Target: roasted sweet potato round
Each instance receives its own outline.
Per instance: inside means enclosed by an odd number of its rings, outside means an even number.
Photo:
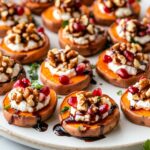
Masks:
[[[55,90],[57,94],[65,95],[77,90],[81,90],[87,88],[90,83],[91,79],[90,75],[79,75],[71,78],[70,80],[70,84],[64,85],[59,82],[59,77],[51,74],[51,73],[48,68],[45,67],[45,63],[44,61],[41,65],[40,70],[40,78],[44,85],[45,85]]]
[[[9,106],[10,106],[10,102],[7,94],[5,98],[4,97],[3,106],[3,112],[4,116],[8,122],[9,123],[17,126],[26,127],[31,127],[37,124],[37,122],[40,116],[41,121],[45,121],[46,120],[51,116],[52,116],[53,113],[55,109],[57,102],[57,97],[55,91],[51,89],[50,92],[51,100],[50,98],[50,103],[44,108],[34,113],[32,113],[17,111],[17,113],[16,114],[16,110],[11,108],[5,109],[6,108]]]
[[[78,137],[98,137],[102,135],[104,135],[109,132],[117,126],[119,121],[120,116],[119,109],[118,107],[114,109],[113,113],[103,120],[95,124],[87,124],[72,122],[74,123],[69,123],[67,124],[64,120],[70,116],[70,112],[68,111],[61,113],[61,111],[66,105],[66,107],[70,107],[68,103],[68,99],[76,94],[78,92],[74,92],[66,96],[61,105],[59,111],[59,118],[63,128],[64,128],[66,132],[73,136]],[[83,132],[79,131],[79,127],[81,126],[85,126],[89,129],[85,132]],[[113,99],[110,98],[112,104],[116,104]]]
[[[142,109],[138,110],[131,110],[130,107],[130,102],[127,97],[128,93],[128,91],[127,91],[122,95],[120,105],[121,103],[121,108],[126,117],[132,122],[136,124],[142,125],[150,127],[150,111]]]

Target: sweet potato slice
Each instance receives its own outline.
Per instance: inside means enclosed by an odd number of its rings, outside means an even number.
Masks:
[[[9,123],[17,126],[26,127],[31,127],[37,124],[38,119],[40,116],[41,120],[41,121],[45,121],[46,120],[51,116],[52,116],[53,113],[55,109],[57,102],[57,97],[55,91],[51,89],[50,92],[50,98],[51,96],[50,103],[46,107],[40,110],[35,113],[33,113],[17,111],[16,110],[11,108],[5,109],[6,107],[10,106],[10,102],[7,94],[5,98],[4,97],[3,106],[3,112],[4,116],[8,122]]]
[[[67,111],[63,113],[61,111],[65,106],[68,107],[70,107],[67,101],[70,97],[75,96],[75,94],[78,92],[74,92],[65,97],[65,98],[62,103],[60,107],[59,114],[59,118],[63,128],[71,135],[77,137],[98,137],[102,135],[104,135],[109,132],[116,127],[119,121],[120,115],[118,107],[115,109],[114,109],[113,113],[103,120],[95,124],[89,125],[91,124],[79,123],[75,122],[71,123],[65,123],[65,119],[69,117],[71,112]],[[85,132],[81,132],[79,129],[80,126],[84,126],[88,128],[89,129]],[[114,100],[110,98],[112,104],[115,104]]]
[[[41,60],[41,59],[47,55],[47,51],[48,51],[50,47],[50,43],[48,38],[45,34],[44,38],[44,42],[45,41],[43,46],[37,49],[34,49],[29,51],[17,52],[13,51],[7,47],[7,44],[6,46],[3,39],[2,42],[0,44],[0,52],[1,50],[3,54],[7,56],[9,56],[15,59],[16,60],[17,60],[22,64],[26,64]]]
[[[83,4],[88,6],[92,5],[93,1],[94,0],[82,0],[82,2]]]
[[[75,43],[66,38],[64,38],[62,34],[63,34],[63,29],[62,27],[59,31],[58,35],[59,37],[59,41],[61,48],[65,48],[66,45],[68,45],[73,49],[77,51],[82,55],[85,56],[89,56],[93,55],[97,53],[101,50],[103,50],[104,47],[107,41],[107,39],[106,34],[102,35],[100,39],[97,38],[95,41],[89,44],[81,45]]]
[[[51,2],[47,3],[44,3],[32,2],[28,0],[25,0],[23,3],[26,7],[30,9],[32,13],[39,15],[47,8],[51,6],[53,3],[54,2],[49,3]]]
[[[128,93],[127,91],[122,95],[120,105],[121,103],[121,108],[126,117],[132,122],[136,124],[142,125],[150,127],[150,111],[142,109],[138,110],[131,110],[130,107],[130,102],[127,97]]]
[[[113,42],[113,43],[122,42],[129,42],[127,40],[119,36],[117,32],[117,23],[113,23],[108,30],[108,32]],[[148,43],[147,43],[144,45],[142,45],[143,51],[143,52],[148,53],[146,52],[150,52],[150,42]]]
[[[94,15],[97,23],[101,25],[108,26],[110,25],[117,19],[114,13],[115,12],[109,13],[102,13],[99,8],[99,4],[98,3],[100,2],[96,1],[92,4],[94,5],[92,7],[93,13]],[[131,5],[131,6],[134,13],[134,15],[128,18],[138,18],[140,13],[141,8],[140,7],[139,3],[136,2]]]
[[[61,20],[56,19],[53,14],[54,10],[58,9],[54,6],[52,6],[50,7],[43,12],[42,15],[42,20],[45,26],[51,31],[57,33],[58,31],[61,27],[63,21]],[[89,13],[89,11],[87,7],[83,5],[81,8],[81,11],[88,15]]]
[[[142,73],[135,75],[137,76],[132,76],[127,79],[122,79],[124,78],[119,77],[119,75],[118,75],[108,68],[107,62],[106,64],[103,60],[104,56],[106,53],[106,51],[105,51],[101,53],[98,59],[98,61],[96,65],[96,69],[98,74],[104,78],[105,80],[114,85],[119,87],[126,88],[138,81],[141,77],[145,77],[150,78],[150,73],[149,75],[150,69],[150,61],[149,63],[146,71]]]
[[[1,38],[5,36],[8,30],[12,28],[8,26],[3,26],[5,25],[1,26],[0,27],[0,36]],[[25,7],[25,9],[24,7],[25,13],[26,15],[30,15],[31,13],[29,9]]]
[[[0,83],[0,95],[4,95],[5,94],[12,89],[13,85],[16,81],[25,77],[26,75],[24,70],[23,68],[16,78],[10,81],[11,82]]]
[[[40,70],[40,78],[44,85],[48,86],[56,91],[57,94],[65,95],[77,90],[81,90],[87,88],[90,83],[91,79],[92,78],[88,75],[80,75],[79,77],[79,75],[75,77],[72,77],[70,80],[70,84],[66,85],[62,85],[59,81],[59,77],[55,75],[52,75],[48,68],[45,67],[45,63],[44,61],[41,65]]]
[[[150,18],[150,8],[149,6],[146,12],[146,16],[149,20]]]

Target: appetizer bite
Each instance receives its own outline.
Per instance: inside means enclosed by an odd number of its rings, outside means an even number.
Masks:
[[[55,5],[50,7],[45,11],[42,14],[42,18],[43,22],[47,28],[53,32],[58,32],[59,28],[64,24],[66,24],[67,20],[71,19],[69,18],[74,18],[74,17],[76,18],[81,16],[81,14],[90,12],[87,10],[86,6],[82,6],[80,1],[78,0],[56,0],[55,3]]]
[[[135,85],[130,86],[126,92],[122,95],[121,100],[121,107],[123,112],[128,119],[132,122],[136,124],[147,126],[149,126],[150,128],[150,79],[145,78],[141,78]]]
[[[150,52],[150,22],[148,23],[141,22],[135,19],[122,19],[112,24],[108,31],[111,38],[114,43],[119,42],[132,42],[140,44],[143,48],[143,52]]]
[[[40,60],[45,56],[46,56],[47,52],[49,49],[50,45],[49,40],[45,33],[44,34],[44,29],[41,27],[37,28],[33,23],[25,24],[27,23],[19,23],[19,24],[13,27],[12,28],[12,29],[8,31],[6,36],[3,38],[1,43],[0,44],[0,49],[4,55],[10,56],[21,63],[24,64],[30,63],[35,61]]]
[[[46,9],[51,6],[54,2],[54,0],[23,0],[23,5],[24,5],[28,8],[34,13],[38,15],[39,15]]]
[[[0,37],[4,37],[5,36],[7,31],[13,26],[19,23],[26,22],[32,22],[33,20],[33,18],[32,17],[29,9],[25,7],[18,5],[14,3],[10,2],[1,1],[0,4]]]
[[[57,99],[55,91],[46,87],[37,88],[32,86],[29,80],[25,78],[21,79],[23,80],[18,80],[14,85],[13,89],[8,93],[4,99],[3,104],[3,112],[4,116],[10,125],[11,124],[23,127],[31,127],[35,126],[39,122],[47,120],[53,113],[55,109],[57,103]]]
[[[93,3],[93,8],[92,8],[94,16],[98,24],[103,25],[109,26],[110,25],[118,18],[126,18],[124,17],[133,18],[138,18],[140,13],[140,6],[137,0],[96,0],[94,4]]]
[[[16,81],[17,80],[22,78],[25,77],[25,72],[22,65],[21,65],[13,59],[9,57],[2,55],[1,51],[0,54],[0,95],[6,94],[9,90],[10,91],[13,85]]]
[[[63,48],[67,45],[68,45],[73,49],[77,51],[82,55],[85,56],[89,56],[93,55],[97,53],[104,48],[105,45],[107,41],[107,38],[106,33],[104,29],[92,23],[91,22],[89,18],[85,15],[84,15],[79,18],[71,18],[69,21],[68,25],[66,25],[63,29],[63,27],[59,30],[59,34],[58,32],[60,46]]]
[[[41,64],[40,71],[40,78],[44,85],[48,86],[56,91],[56,93],[64,95],[65,94],[69,94],[69,93],[77,90],[81,90],[88,87],[92,78],[92,71],[91,66],[89,61],[87,60],[76,51],[67,46],[66,45],[65,49],[53,49],[48,52],[47,59]]]
[[[73,136],[81,138],[91,137],[92,138],[96,137],[99,138],[109,132],[113,130],[118,124],[120,116],[119,109],[117,105],[114,100],[107,95],[103,94],[100,88],[99,88],[97,89],[96,89],[92,92],[84,91],[80,91],[74,92],[65,97],[60,107],[59,118],[62,126],[66,132]],[[67,111],[64,111],[64,108],[68,108],[69,109],[65,109]]]
[[[142,53],[142,48],[139,44],[131,43],[116,43],[116,44],[112,46],[112,47],[105,51],[100,54],[96,67],[98,74],[112,84],[123,88],[126,88],[131,85],[138,81],[141,77],[142,76],[149,78],[150,76],[150,59],[148,54],[146,54]]]

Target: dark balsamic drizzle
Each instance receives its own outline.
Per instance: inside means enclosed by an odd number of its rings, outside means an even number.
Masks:
[[[90,83],[96,85],[97,84],[96,80],[95,80],[92,78]]]
[[[57,124],[53,127],[53,131],[56,135],[61,136],[71,136],[71,135],[67,133],[61,125],[62,124]]]
[[[37,119],[37,123],[34,127],[33,125],[33,128],[40,132],[44,132],[47,131],[48,127],[48,124],[42,121],[41,122],[41,117],[38,115],[36,115]]]

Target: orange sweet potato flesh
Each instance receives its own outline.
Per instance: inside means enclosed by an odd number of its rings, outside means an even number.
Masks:
[[[95,2],[94,2],[92,10],[93,10],[93,13],[95,17],[97,23],[101,25],[105,25],[108,26],[110,25],[117,19],[114,13],[115,12],[109,13],[102,13],[99,8],[98,4],[99,2],[97,1]],[[136,2],[131,5],[131,6],[134,13],[134,16],[129,17],[131,18],[138,18],[138,17],[140,13],[140,8],[141,10],[139,3]]]
[[[122,95],[120,105],[121,103],[121,108],[126,117],[132,122],[136,124],[142,125],[150,127],[150,111],[142,109],[138,110],[131,110],[130,107],[130,102],[127,97],[128,93],[127,91]]]
[[[12,28],[8,26],[3,26],[5,25],[1,26],[0,27],[0,36],[1,38],[5,36],[8,30]],[[30,15],[31,13],[29,9],[25,7],[24,10],[25,8],[25,13],[26,15]]]
[[[53,4],[53,2],[49,3],[51,2],[47,3],[44,3],[32,2],[28,0],[26,0],[23,4],[27,7],[34,13],[38,15],[39,15],[47,8]]]
[[[84,5],[88,5],[88,6],[92,5],[93,1],[94,0],[82,0],[82,2]]]
[[[146,17],[150,19],[150,8],[149,6],[146,12]]]
[[[105,80],[114,85],[119,87],[126,88],[138,81],[141,77],[145,77],[150,78],[150,73],[149,75],[150,69],[150,60],[149,63],[148,67],[146,71],[146,72],[141,73],[136,75],[137,76],[132,76],[127,79],[123,79],[120,77],[115,73],[111,70],[109,69],[107,63],[106,64],[103,60],[104,56],[106,53],[106,51],[102,52],[99,56],[98,61],[96,65],[96,69],[98,74],[104,78]]]
[[[53,14],[54,10],[58,9],[54,6],[52,6],[50,7],[43,12],[42,15],[42,20],[45,26],[51,31],[57,33],[60,28],[62,24],[62,20],[59,20],[55,18]],[[83,13],[86,14],[88,15],[89,13],[89,11],[87,7],[83,5],[81,8],[81,11],[85,12]]]
[[[114,111],[114,112],[105,119],[95,124],[91,125],[83,123],[70,123],[66,124],[64,120],[70,116],[70,112],[68,111],[61,113],[61,111],[65,106],[70,107],[68,103],[68,99],[76,95],[77,91],[75,92],[74,92],[65,97],[65,98],[62,103],[59,110],[59,117],[61,124],[62,122],[62,127],[71,135],[77,137],[97,137],[103,134],[103,135],[109,132],[116,127],[119,121],[120,115],[119,110],[117,107]],[[80,132],[79,129],[80,126],[85,126],[89,128],[86,132]],[[115,104],[115,101],[109,97],[111,101],[112,104]],[[108,97],[107,95],[104,96]]]
[[[107,41],[107,38],[105,32],[104,35],[101,36],[101,38],[98,38],[94,41],[89,44],[80,45],[75,43],[71,41],[67,38],[63,37],[63,28],[61,28],[58,33],[59,39],[59,41],[61,48],[65,48],[66,45],[68,45],[73,49],[79,52],[81,55],[86,56],[91,56],[97,53],[104,48]]]
[[[2,42],[0,44],[0,50],[4,55],[9,56],[15,59],[16,60],[17,60],[22,64],[26,64],[41,60],[42,59],[47,55],[47,51],[48,51],[50,47],[50,43],[48,38],[45,34],[44,38],[44,42],[45,41],[43,46],[37,49],[34,49],[29,51],[17,52],[13,51],[7,47],[7,44],[6,46],[3,39]]]
[[[113,42],[113,43],[122,42],[129,42],[127,40],[119,36],[117,32],[117,23],[116,22],[112,24],[108,30],[108,32]],[[150,52],[150,42],[149,42],[144,45],[142,45],[143,51],[144,52],[146,52],[144,53]]]
[[[54,111],[57,104],[57,97],[55,91],[51,89],[50,92],[50,98],[51,96],[50,103],[46,107],[36,112],[36,115],[32,113],[26,112],[22,112],[20,111],[16,113],[16,110],[12,108],[7,109],[9,110],[4,109],[6,107],[10,105],[10,102],[8,96],[7,94],[5,98],[4,97],[3,105],[3,112],[4,116],[8,122],[14,125],[24,127],[31,127],[37,124],[38,117],[36,116],[40,116],[41,117],[41,121],[45,121],[46,120],[50,117],[51,117]]]
[[[70,84],[66,85],[62,85],[59,81],[59,77],[55,75],[52,75],[48,68],[45,67],[45,63],[44,61],[41,65],[40,70],[40,78],[44,85],[46,85],[55,90],[57,94],[59,94],[63,95],[68,94],[76,90],[81,90],[87,88],[89,86],[91,79],[92,78],[88,75],[80,75],[70,78]]]

